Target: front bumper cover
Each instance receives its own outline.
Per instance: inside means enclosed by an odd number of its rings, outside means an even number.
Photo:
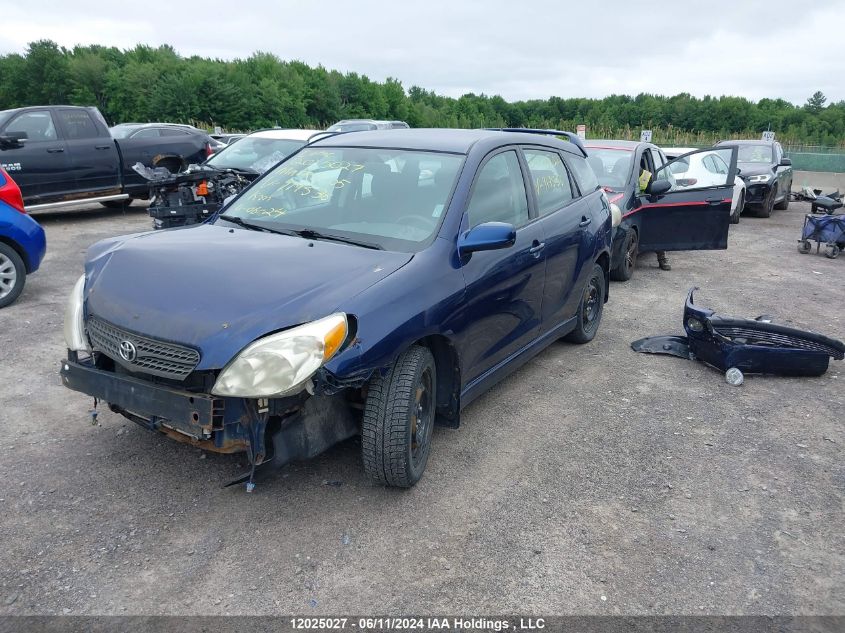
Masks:
[[[700,360],[724,372],[735,367],[745,373],[775,374],[789,376],[818,376],[826,373],[830,357],[841,361],[845,356],[845,343],[819,334],[778,325],[762,320],[752,320],[718,316],[711,310],[694,305],[693,297],[696,287],[688,291],[684,313],[684,327],[688,336],[655,336],[634,341],[630,346],[637,352],[671,355],[692,360]]]

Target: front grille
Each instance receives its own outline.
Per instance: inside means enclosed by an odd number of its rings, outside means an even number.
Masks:
[[[827,354],[838,360],[843,360],[843,351],[831,345],[790,334],[770,331],[758,330],[751,328],[736,326],[715,326],[714,330],[720,334],[729,338],[737,343],[753,345],[765,345],[790,348],[797,348]]]
[[[199,352],[191,348],[146,337],[117,327],[95,317],[90,317],[87,322],[87,331],[94,350],[104,353],[116,362],[133,371],[138,371],[162,377],[182,380],[188,376],[200,361]],[[135,350],[134,360],[127,360],[120,354],[120,344],[130,342]]]

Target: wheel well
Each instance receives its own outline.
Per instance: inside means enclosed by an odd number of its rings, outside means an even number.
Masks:
[[[16,242],[4,236],[0,236],[0,242],[4,243],[13,249],[21,258],[24,264],[27,274],[31,272],[31,266],[28,255],[24,249]]]
[[[609,297],[610,281],[610,257],[609,252],[605,251],[601,253],[595,262],[601,267],[604,272],[605,282],[605,291],[604,302],[607,303]]]
[[[438,424],[455,428],[459,427],[460,398],[461,380],[459,359],[455,348],[446,337],[439,335],[432,335],[419,340],[415,344],[425,347],[431,352],[434,358],[437,377],[437,415],[436,420]]]
[[[184,161],[181,157],[173,155],[158,155],[152,159],[152,165],[155,167],[165,167],[174,173],[178,171],[181,171],[184,166]],[[171,169],[170,166],[175,166],[175,169]]]

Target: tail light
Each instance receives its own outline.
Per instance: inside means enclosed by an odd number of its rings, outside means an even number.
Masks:
[[[697,184],[697,179],[693,178],[680,178],[675,180],[678,186],[687,187]]]
[[[4,169],[0,168],[0,179],[3,179],[5,182],[0,183],[0,201],[4,202],[22,213],[26,213],[20,188]]]
[[[206,154],[206,157],[209,157],[214,154],[214,150],[210,142],[208,142],[207,141],[205,150]]]

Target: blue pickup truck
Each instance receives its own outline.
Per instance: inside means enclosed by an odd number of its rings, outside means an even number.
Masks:
[[[176,171],[189,164],[202,162],[213,150],[214,141],[204,132],[181,126],[153,126],[142,132],[116,141],[100,111],[93,107],[65,106],[34,106],[0,111],[0,164],[19,185],[28,211],[48,210],[84,201],[99,202],[107,206],[121,206],[133,198],[147,198],[149,184],[131,168],[138,162],[148,166],[164,166]],[[157,127],[164,128],[173,134],[162,135]]]

